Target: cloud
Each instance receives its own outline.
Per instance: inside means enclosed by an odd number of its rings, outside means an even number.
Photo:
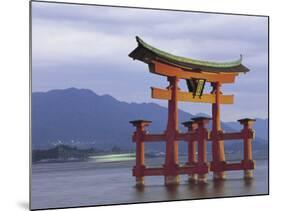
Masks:
[[[77,5],[57,4],[33,2],[32,15],[33,90],[44,90],[71,87],[90,88],[100,94],[110,94],[120,100],[131,102],[150,102],[149,86],[167,87],[167,82],[164,78],[149,74],[145,64],[130,59],[128,55],[137,45],[134,37],[138,35],[154,46],[177,55],[198,59],[224,61],[236,59],[243,53],[243,63],[252,71],[238,77],[235,84],[222,87],[228,93],[237,95],[237,105],[242,113],[249,112],[248,105],[254,106],[258,102],[267,101],[267,60],[268,43],[267,18],[250,16],[224,15],[201,13],[120,8]],[[191,105],[196,114],[203,107]],[[247,101],[246,95],[253,93],[251,102]],[[256,108],[263,115],[266,108]],[[251,109],[252,114],[256,109]],[[184,105],[183,108],[189,110]]]
[[[39,20],[34,21],[33,40],[33,57],[35,62],[78,62],[89,61],[93,59],[98,61],[105,60],[115,61],[116,55],[119,58],[120,49],[125,48],[133,48],[133,43],[128,43],[126,38],[118,35],[112,35],[101,32],[98,29],[94,28],[90,30],[80,30],[63,22],[57,23],[53,21]],[[127,54],[122,56],[127,59]]]
[[[242,16],[179,12],[121,8],[103,7],[35,3],[33,10],[33,21],[34,55],[39,57],[38,60],[45,59],[68,60],[73,62],[73,58],[80,59],[102,59],[107,56],[118,61],[125,61],[126,56],[135,46],[134,36],[138,35],[142,36],[154,45],[176,54],[187,56],[198,57],[204,59],[230,59],[237,58],[240,53],[247,55],[252,55],[262,51],[266,47],[263,42],[258,42],[267,40],[266,25],[266,18]]]

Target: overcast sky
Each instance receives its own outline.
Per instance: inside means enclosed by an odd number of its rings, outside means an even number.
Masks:
[[[32,2],[32,91],[46,91],[54,89],[62,89],[72,87],[90,89],[100,95],[109,94],[119,100],[129,102],[153,102],[165,106],[167,102],[150,98],[150,86],[162,88],[168,86],[166,78],[149,73],[147,65],[141,62],[133,60],[127,56],[137,45],[135,38],[136,34],[150,44],[161,49],[177,55],[196,59],[220,61],[229,61],[238,59],[241,53],[243,57],[243,64],[248,67],[251,71],[238,77],[235,84],[224,85],[222,91],[226,94],[235,94],[234,105],[222,105],[222,120],[227,121],[233,121],[243,117],[267,118],[268,98],[268,62],[267,58],[268,46],[268,37],[267,18],[263,17],[229,15],[185,12],[135,9],[106,7]],[[211,105],[203,104],[180,103],[180,108],[194,114],[201,112],[211,114]],[[183,81],[180,86],[183,90],[187,89]]]

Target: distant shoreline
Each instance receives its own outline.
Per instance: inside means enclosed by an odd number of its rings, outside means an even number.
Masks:
[[[134,158],[133,160],[121,160],[111,161],[97,162],[93,159],[89,158],[85,159],[70,159],[66,160],[54,159],[45,160],[34,162],[32,162],[32,165],[48,164],[65,163],[79,163],[86,162],[98,164],[103,164],[105,165],[111,163],[124,163],[128,162],[133,163],[135,162]],[[232,158],[227,160],[229,162],[240,161],[243,159],[238,157],[240,157],[241,156],[236,156],[235,154]],[[261,155],[253,158],[255,159],[253,160],[268,160],[268,156],[266,155]],[[164,156],[158,157],[149,157],[145,158],[150,160],[153,159],[155,159],[164,160]],[[178,156],[183,160],[188,157],[187,156],[187,155]],[[226,156],[232,155],[230,154],[226,154]],[[209,159],[209,163],[211,160],[212,159]],[[110,155],[109,153],[108,155]]]

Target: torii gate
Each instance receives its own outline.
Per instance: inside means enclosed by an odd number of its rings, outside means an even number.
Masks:
[[[136,131],[133,136],[133,141],[136,142],[136,164],[133,170],[133,174],[136,178],[136,185],[144,185],[144,176],[165,175],[165,184],[179,184],[179,174],[188,174],[190,180],[198,180],[200,182],[206,182],[209,171],[213,171],[213,179],[225,179],[225,171],[232,170],[244,170],[244,178],[252,178],[252,170],[256,166],[252,158],[252,141],[254,137],[254,131],[252,127],[254,119],[245,119],[237,120],[244,126],[241,132],[231,133],[226,133],[222,131],[220,117],[220,104],[233,104],[233,95],[223,95],[221,91],[222,84],[231,83],[235,83],[235,77],[241,73],[245,73],[250,70],[242,65],[242,56],[236,61],[222,63],[197,60],[176,56],[158,49],[146,43],[138,37],[136,37],[138,45],[128,56],[148,64],[150,72],[156,74],[167,77],[170,86],[165,89],[151,87],[151,97],[157,99],[168,100],[168,120],[166,129],[163,134],[147,134],[145,129],[152,121],[140,120],[135,120],[130,122],[136,127]],[[180,133],[178,125],[178,101],[201,103],[208,103],[212,104],[212,118],[198,117],[194,118],[190,121],[181,123],[189,129],[184,133]],[[166,141],[166,146],[165,163],[163,167],[155,168],[149,168],[145,166],[145,161],[144,142]],[[244,139],[244,159],[239,163],[228,163],[225,161],[224,140],[233,140],[236,139]],[[182,140],[188,142],[188,159],[185,165],[180,166],[178,160],[178,141]],[[212,141],[212,161],[210,165],[207,159],[206,145],[207,141]],[[188,91],[181,91],[178,86],[179,79],[186,80],[188,87]],[[210,94],[203,94],[205,82],[210,82],[213,89]],[[212,129],[210,133],[206,128],[206,125],[212,119]],[[198,159],[196,156],[196,143],[197,145]]]

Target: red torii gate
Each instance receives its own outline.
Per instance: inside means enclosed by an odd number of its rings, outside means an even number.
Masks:
[[[145,129],[152,121],[140,120],[129,121],[137,128],[132,138],[136,145],[136,164],[133,169],[133,174],[136,178],[136,185],[144,185],[144,176],[148,176],[165,175],[165,184],[179,184],[179,174],[188,174],[191,180],[197,180],[200,182],[206,182],[209,171],[213,171],[213,179],[225,179],[225,171],[236,170],[244,170],[244,178],[253,178],[252,170],[256,166],[252,158],[252,141],[254,137],[254,131],[252,127],[254,119],[245,119],[237,120],[244,126],[240,132],[228,133],[223,132],[221,128],[220,115],[220,104],[233,104],[233,95],[223,95],[221,91],[222,84],[227,83],[234,83],[236,77],[240,73],[245,73],[249,71],[246,67],[241,64],[242,57],[237,61],[222,63],[202,61],[176,56],[163,51],[149,45],[137,36],[138,47],[128,55],[132,58],[136,59],[148,64],[150,72],[167,77],[169,85],[166,89],[151,88],[152,98],[159,99],[168,100],[168,122],[165,132],[161,134],[148,134]],[[178,101],[204,103],[212,103],[212,131],[208,131],[206,127],[211,118],[201,117],[197,117],[189,121],[181,123],[187,128],[187,132],[183,133],[179,131],[178,120]],[[145,161],[144,142],[158,142],[160,141],[166,142],[166,147],[165,162],[163,167],[153,168],[149,168],[145,166]],[[244,159],[238,163],[227,163],[225,160],[224,145],[224,140],[233,140],[236,139],[244,139]],[[178,141],[182,140],[188,142],[188,158],[186,165],[179,165],[178,158]],[[207,141],[212,141],[212,161],[210,164],[207,160]],[[181,91],[178,86],[180,78],[186,80],[189,91]],[[203,91],[205,82],[210,82],[213,89],[210,94],[203,94]],[[198,153],[196,158],[196,143]]]

